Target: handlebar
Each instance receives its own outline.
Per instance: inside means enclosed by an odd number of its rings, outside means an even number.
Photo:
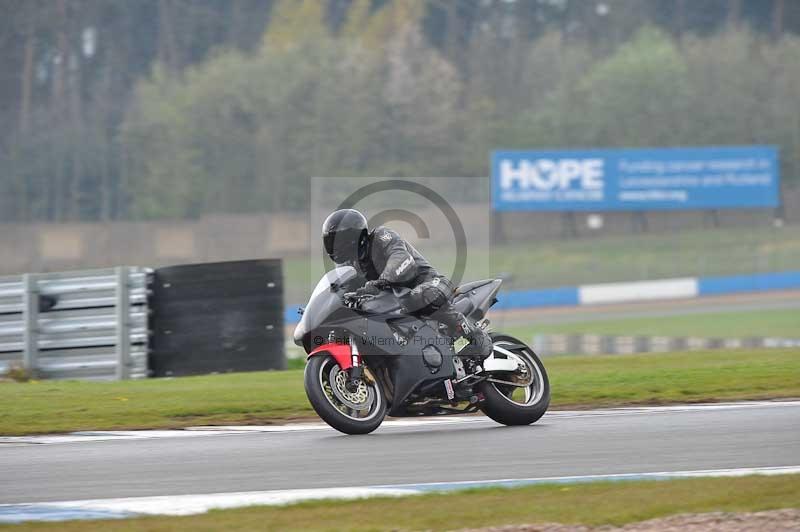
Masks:
[[[355,292],[348,292],[342,295],[343,299],[346,306],[350,308],[358,308],[362,302],[367,301],[375,297],[374,295],[367,294],[359,295]]]

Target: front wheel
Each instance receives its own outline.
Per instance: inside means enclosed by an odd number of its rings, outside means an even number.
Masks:
[[[312,406],[319,416],[333,428],[347,434],[366,434],[375,430],[382,422],[386,414],[386,402],[380,385],[375,382],[368,382],[366,378],[358,379],[354,390],[347,387],[347,372],[343,370],[332,356],[319,354],[311,357],[305,368],[304,383],[306,394]]]
[[[532,349],[516,338],[506,335],[492,335],[493,346],[502,348],[511,352],[520,358],[525,363],[523,385],[515,384],[504,384],[488,380],[480,383],[479,388],[485,399],[481,406],[482,411],[489,417],[499,423],[507,425],[526,425],[534,423],[544,415],[550,403],[550,390],[548,377],[544,365]],[[504,377],[500,373],[495,379],[509,381],[513,377]]]

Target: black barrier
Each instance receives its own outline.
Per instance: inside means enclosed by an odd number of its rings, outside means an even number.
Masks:
[[[153,333],[149,365],[151,376],[176,376],[238,371],[285,369],[283,322],[283,284],[280,259],[266,259],[176,266],[155,269],[151,307],[150,329]]]

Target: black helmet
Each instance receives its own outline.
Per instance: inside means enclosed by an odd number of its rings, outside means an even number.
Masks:
[[[357,260],[360,247],[365,240],[368,233],[367,219],[359,211],[351,209],[342,209],[331,213],[322,225],[322,234],[325,250],[331,259],[337,264],[353,263]]]

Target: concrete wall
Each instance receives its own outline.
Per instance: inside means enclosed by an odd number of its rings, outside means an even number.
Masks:
[[[304,215],[273,215],[213,216],[194,221],[127,222],[54,224],[0,224],[0,274],[77,269],[110,266],[120,264],[159,266],[182,263],[205,262],[259,258],[306,252],[308,231]]]
[[[309,224],[306,213],[281,213],[277,214],[215,215],[196,220],[174,221],[41,224],[0,224],[0,275],[27,272],[39,272],[114,266],[122,264],[158,267],[173,264],[273,257],[303,256],[308,252]],[[779,215],[788,223],[800,224],[800,187],[784,190],[784,208],[776,213],[772,210],[651,212],[647,213],[604,213],[602,229],[590,229],[586,212],[570,216],[559,213],[506,213],[494,216],[494,241],[526,242],[549,239],[592,237],[640,232],[669,232],[709,227],[750,227],[771,225]],[[470,224],[486,224],[487,217],[483,206],[457,208],[469,234],[478,228],[470,228]]]

